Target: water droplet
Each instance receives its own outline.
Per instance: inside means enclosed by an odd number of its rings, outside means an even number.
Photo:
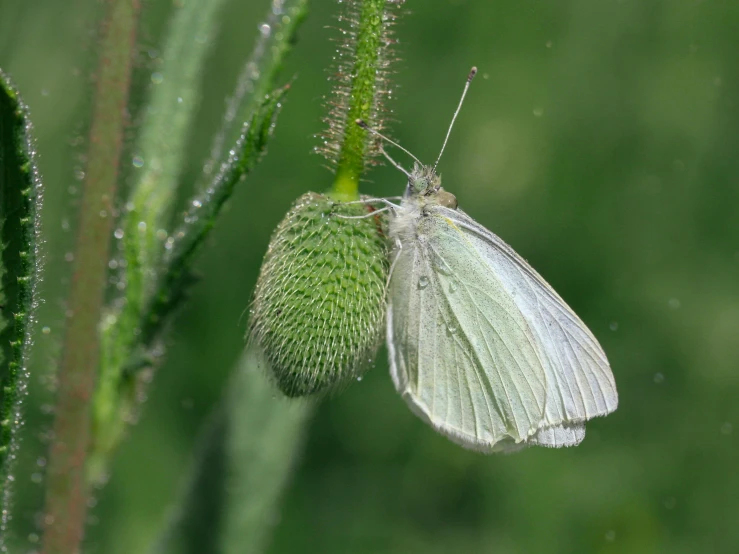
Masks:
[[[422,275],[419,279],[418,285],[419,289],[424,289],[429,285],[429,281],[428,277]]]
[[[266,37],[270,34],[271,30],[270,24],[264,23],[260,25],[259,30],[262,35]]]
[[[665,379],[665,377],[662,373],[658,372],[657,374],[656,372],[653,379],[655,384],[659,384],[658,385],[663,383]]]
[[[117,228],[114,232],[114,234],[115,238],[120,240],[121,239],[124,237],[124,230],[121,228]]]
[[[151,76],[151,82],[156,85],[157,85],[162,83],[164,78],[162,74],[159,72],[153,72]]]
[[[193,207],[197,208],[201,208],[202,207],[202,203],[200,200],[196,199],[192,202]]]
[[[721,434],[726,435],[731,435],[733,431],[733,427],[732,423],[728,422],[724,422],[720,428]]]
[[[532,112],[535,117],[542,117],[544,114],[544,109],[540,107],[535,107]]]
[[[147,228],[147,225],[145,221],[140,221],[137,225],[138,230],[141,232],[145,232]]]
[[[680,308],[681,307],[681,303],[679,299],[673,297],[668,300],[668,307],[671,309],[676,310]]]
[[[610,330],[613,331],[617,331],[619,326],[618,322],[612,321],[609,325]]]
[[[51,332],[51,328],[48,326],[44,326],[42,329],[42,334],[47,335],[49,335]]]
[[[361,376],[359,376],[355,379],[359,382],[361,382],[363,380],[363,376],[359,375]]]
[[[43,479],[43,475],[41,473],[37,472],[31,475],[31,481],[36,484],[40,484],[41,483]]]
[[[66,254],[65,252],[64,258],[66,262],[70,262],[74,261],[74,253],[72,252],[67,252]]]
[[[458,285],[456,281],[451,281],[448,288],[450,293],[453,293],[457,291],[458,289]]]
[[[546,48],[552,48],[553,44],[553,42],[554,41],[550,40],[545,43]]]
[[[606,532],[605,536],[605,540],[609,542],[613,542],[616,538],[616,534],[615,530],[610,530]]]
[[[144,160],[141,156],[137,155],[133,157],[132,162],[133,166],[137,168],[141,168],[144,164]]]

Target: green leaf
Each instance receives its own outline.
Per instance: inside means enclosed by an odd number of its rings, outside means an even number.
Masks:
[[[315,405],[307,400],[288,400],[275,394],[272,385],[265,376],[268,371],[263,354],[257,349],[247,349],[236,367],[226,393],[225,401],[219,407],[207,427],[182,497],[165,533],[152,550],[152,554],[257,554],[264,551],[271,534],[273,520],[280,498],[302,449],[303,432]]]
[[[0,214],[2,221],[0,236],[2,243],[2,295],[4,299],[2,310],[5,325],[0,334],[0,349],[3,353],[0,368],[0,463],[1,494],[0,549],[2,547],[9,515],[13,464],[17,448],[17,433],[22,421],[21,404],[26,391],[28,376],[28,359],[32,341],[33,315],[38,303],[37,292],[40,270],[37,247],[39,243],[39,215],[42,198],[42,186],[34,158],[34,145],[31,135],[32,129],[27,109],[8,77],[0,69]]]
[[[125,220],[121,228],[126,287],[123,299],[118,299],[119,308],[110,309],[102,324],[102,362],[94,403],[93,446],[88,479],[97,483],[103,478],[110,455],[120,441],[126,426],[137,408],[137,392],[142,386],[141,369],[155,366],[154,344],[173,310],[182,301],[184,292],[193,279],[189,267],[196,249],[213,224],[222,204],[230,195],[236,182],[244,178],[261,157],[284,89],[266,99],[267,92],[275,88],[275,79],[294,43],[297,30],[306,15],[307,0],[273,0],[265,24],[270,31],[261,33],[229,103],[222,128],[214,141],[210,160],[205,167],[221,170],[214,178],[212,169],[204,171],[207,192],[192,201],[192,206],[199,202],[205,206],[202,211],[193,209],[174,235],[162,237],[162,230],[170,228],[170,213],[176,189],[181,186],[179,176],[184,136],[187,132],[197,95],[197,81],[201,76],[206,46],[197,44],[198,28],[205,37],[214,31],[208,25],[218,0],[211,0],[202,14],[199,2],[188,2],[175,14],[165,48],[165,65],[162,69],[162,81],[152,93],[151,104],[156,115],[145,121],[138,152],[144,163],[142,176],[133,187]],[[232,148],[224,153],[224,144]]]
[[[192,200],[180,226],[166,242],[167,253],[164,259],[164,266],[159,273],[162,277],[155,295],[141,325],[142,344],[151,344],[162,327],[162,323],[183,296],[186,286],[192,279],[191,268],[194,255],[212,228],[223,205],[233,192],[237,184],[245,179],[264,154],[284,97],[289,89],[289,85],[275,91],[265,99],[260,107],[243,127],[241,136],[209,188]]]

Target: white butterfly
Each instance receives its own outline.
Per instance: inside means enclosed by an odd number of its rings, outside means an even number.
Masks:
[[[511,451],[530,445],[557,447],[577,445],[584,439],[586,420],[615,411],[618,401],[614,378],[605,355],[592,333],[542,277],[506,243],[457,208],[456,197],[442,189],[435,168],[418,163],[408,175],[408,185],[400,206],[394,206],[388,233],[396,245],[388,292],[387,339],[393,384],[414,412],[445,436],[467,448],[486,452]],[[465,94],[476,71],[473,67],[465,88]]]

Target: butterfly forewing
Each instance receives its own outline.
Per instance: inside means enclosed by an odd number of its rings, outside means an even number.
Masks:
[[[388,335],[392,376],[397,388],[414,410],[441,432],[464,446],[486,451],[514,449],[517,444],[536,434],[544,421],[547,386],[545,371],[537,340],[523,314],[498,274],[490,269],[483,255],[463,231],[445,213],[454,211],[436,207],[414,221],[415,239],[403,242],[392,276],[389,290]]]

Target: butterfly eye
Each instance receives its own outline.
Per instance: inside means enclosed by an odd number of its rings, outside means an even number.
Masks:
[[[412,186],[415,192],[421,193],[425,191],[428,187],[428,180],[425,178],[417,178],[412,181]]]

